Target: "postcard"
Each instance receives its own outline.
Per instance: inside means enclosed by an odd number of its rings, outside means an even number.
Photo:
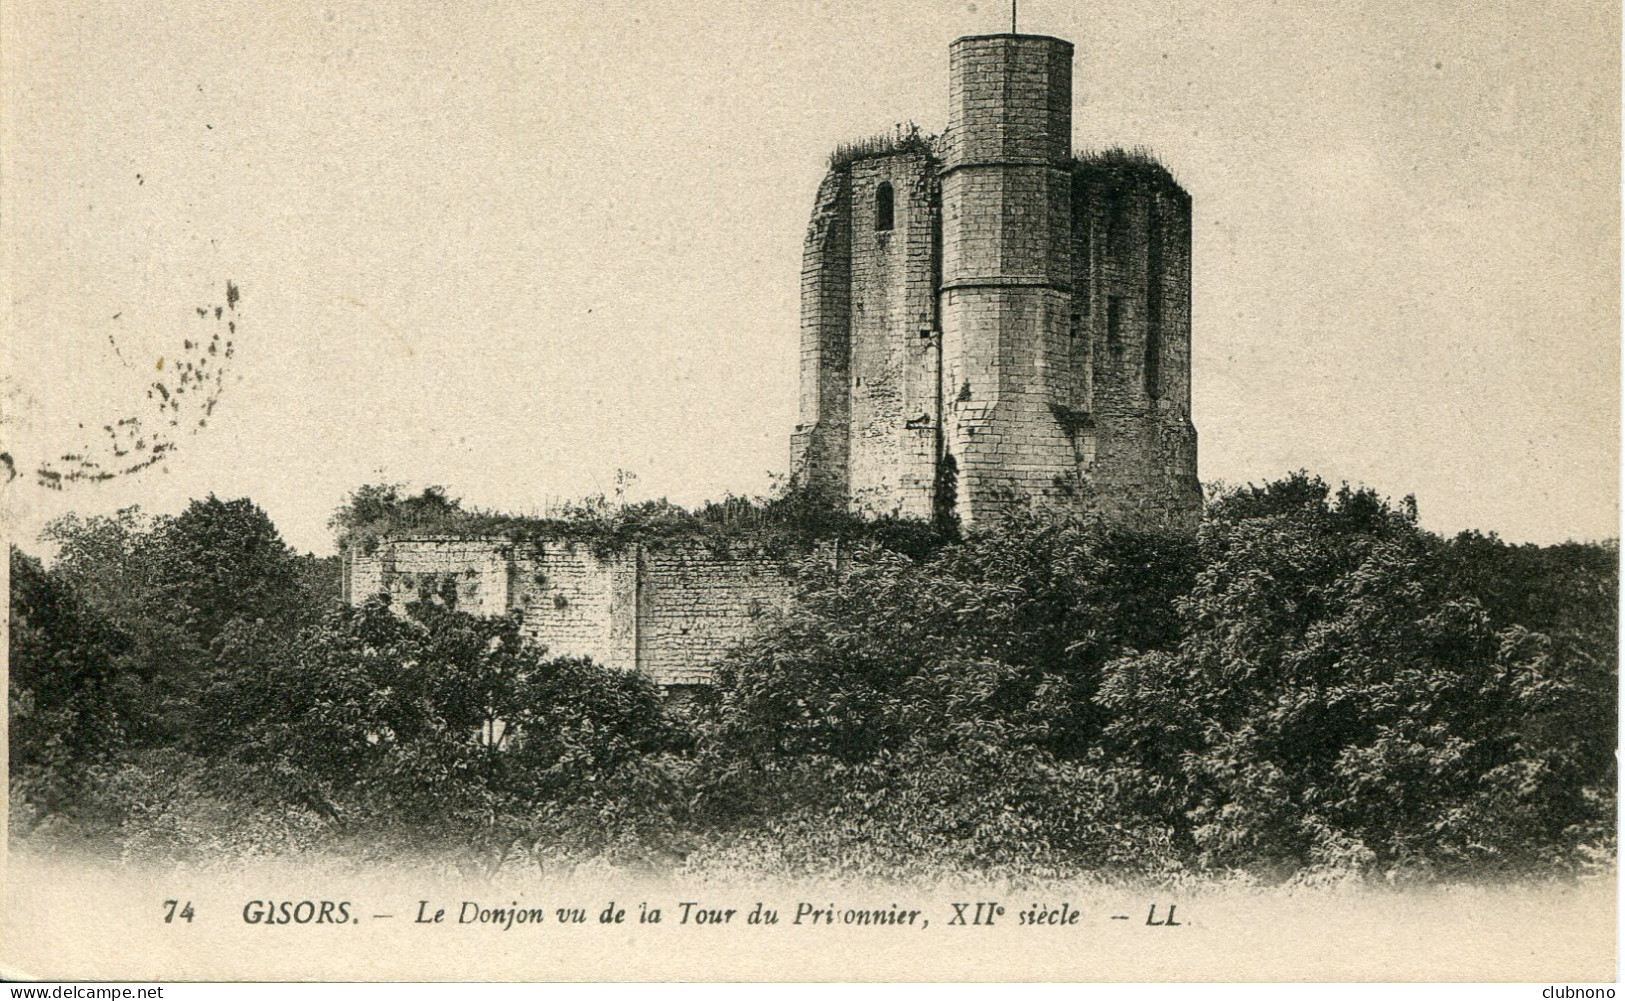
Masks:
[[[0,500],[8,539],[8,802],[0,970],[7,979],[158,981],[1606,981],[1616,970],[1620,369],[1620,11],[1617,4],[1075,4],[1052,0],[822,4],[412,3],[5,4],[0,172],[7,291]]]

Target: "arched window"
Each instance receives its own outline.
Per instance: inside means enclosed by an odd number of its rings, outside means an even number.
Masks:
[[[888,231],[894,228],[894,195],[893,186],[888,182],[883,182],[876,188],[875,207],[875,230],[880,231]]]

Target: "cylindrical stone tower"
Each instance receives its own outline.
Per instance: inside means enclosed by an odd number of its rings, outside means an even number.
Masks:
[[[960,38],[950,49],[950,112],[942,180],[942,275],[941,286],[943,438],[945,478],[956,484],[956,513],[965,524],[985,520],[1014,502],[1077,506],[1080,458],[1074,436],[1064,424],[1074,402],[1072,339],[1080,334],[1072,309],[1071,43],[1050,37],[1006,34]]]

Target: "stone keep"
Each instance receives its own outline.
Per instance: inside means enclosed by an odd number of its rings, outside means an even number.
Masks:
[[[792,467],[801,482],[859,513],[927,518],[953,514],[964,524],[985,522],[1015,503],[1137,527],[1194,531],[1202,505],[1190,404],[1190,198],[1166,170],[1147,156],[1116,151],[1079,158],[1071,152],[1072,44],[1050,37],[1004,34],[961,38],[950,47],[950,109],[946,133],[933,144],[909,142],[877,146],[836,165],[820,185],[806,239],[802,280],[800,421],[792,440]]]

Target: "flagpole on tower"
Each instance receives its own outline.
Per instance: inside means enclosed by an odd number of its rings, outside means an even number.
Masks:
[[[1011,35],[1017,34],[1017,0],[1011,0]]]

